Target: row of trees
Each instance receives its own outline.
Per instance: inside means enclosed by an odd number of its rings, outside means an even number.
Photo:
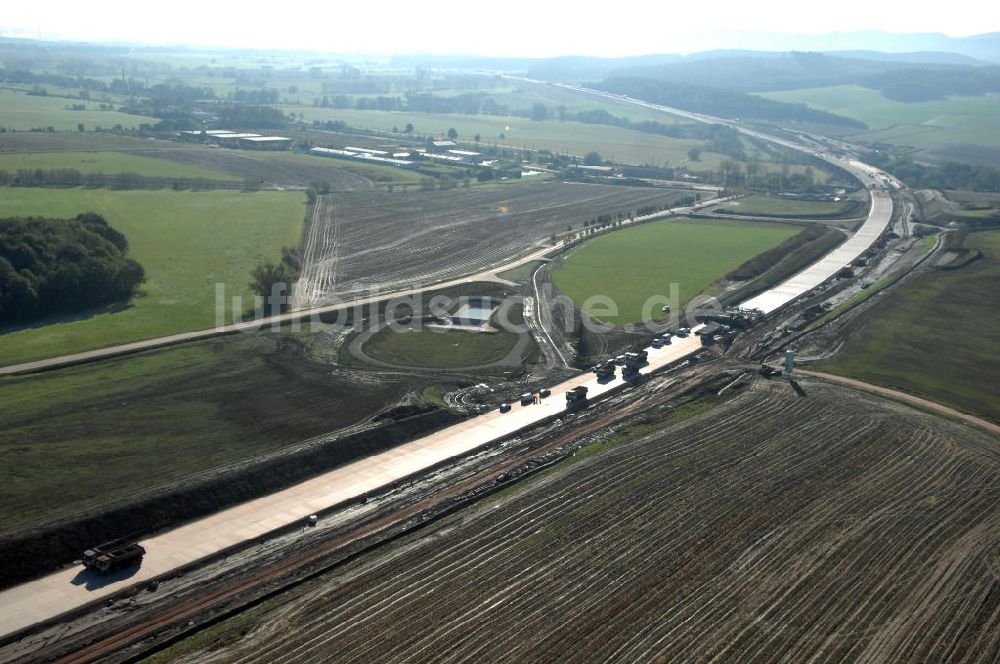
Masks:
[[[103,217],[94,213],[83,213],[71,219],[15,218],[0,220],[0,325],[33,321],[50,315],[76,312],[130,299],[145,280],[145,272],[141,265],[127,256],[128,244],[124,235],[109,226]]]
[[[211,180],[203,178],[191,178],[142,175],[128,172],[116,173],[83,173],[75,169],[59,168],[57,169],[20,169],[15,172],[0,170],[0,186],[82,186],[100,188],[129,189],[154,189],[171,188],[176,190],[231,189],[237,188],[256,189],[262,184],[258,181],[247,180],[241,183],[224,180]]]

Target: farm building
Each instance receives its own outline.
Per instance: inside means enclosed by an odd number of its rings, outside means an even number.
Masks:
[[[455,149],[450,149],[446,151],[450,155],[456,156],[464,162],[473,163],[477,160],[476,158],[480,156],[480,153],[472,151]]]
[[[386,151],[368,148],[357,147],[349,146],[345,146],[344,150],[355,152],[372,154],[382,156],[388,156],[390,153]]]
[[[244,149],[267,150],[286,150],[290,148],[292,142],[290,138],[273,136],[255,136],[240,137],[239,142],[239,146]]]
[[[367,152],[356,152],[351,150],[317,147],[309,149],[309,154],[316,156],[335,158],[355,159],[375,162],[396,167],[405,168],[413,168],[417,167],[417,163],[412,161],[378,156]]]
[[[235,135],[234,132],[227,130],[184,130],[179,132],[179,136],[187,138],[193,138],[203,140],[218,140],[223,137],[228,136]]]
[[[249,133],[227,133],[223,134],[213,134],[208,137],[210,141],[229,147],[238,147],[241,139],[259,136],[259,134]]]
[[[455,163],[465,163],[466,159],[457,155],[443,154],[439,154],[427,152],[422,154],[423,157],[431,159],[445,161]]]

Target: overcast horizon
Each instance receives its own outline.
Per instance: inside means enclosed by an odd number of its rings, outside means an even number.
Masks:
[[[47,4],[42,12],[36,5],[19,5],[6,9],[0,33],[8,37],[138,45],[270,49],[380,55],[403,54],[466,55],[512,57],[549,57],[571,55],[614,57],[660,53],[688,53],[725,48],[756,50],[783,50],[779,43],[774,49],[767,48],[773,37],[815,36],[836,43],[836,34],[878,30],[892,35],[929,34],[962,37],[1000,31],[1000,18],[981,16],[984,12],[968,0],[958,0],[947,13],[883,2],[881,12],[872,13],[870,3],[848,0],[839,4],[835,13],[818,9],[804,13],[799,4],[786,0],[769,3],[767,11],[733,1],[714,4],[709,23],[701,7],[668,7],[658,3],[639,2],[624,11],[595,13],[515,0],[498,7],[478,8],[456,0],[432,0],[418,5],[391,0],[380,3],[378,12],[357,6],[339,7],[308,0],[286,14],[258,14],[185,0],[179,0],[154,21],[135,20],[134,6],[119,0],[95,0],[84,5],[62,1]],[[842,50],[819,46],[814,50]],[[840,35],[850,45],[850,35]]]

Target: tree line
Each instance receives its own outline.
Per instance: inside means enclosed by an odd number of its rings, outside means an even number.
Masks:
[[[128,242],[124,235],[108,225],[103,217],[95,213],[83,213],[71,219],[50,219],[33,217],[0,219],[0,325],[34,321],[51,315],[76,312],[113,303],[126,301],[135,295],[145,279],[144,269],[139,263],[127,256]]]
[[[260,182],[248,180],[242,182],[201,178],[157,176],[142,175],[130,172],[110,173],[83,173],[75,169],[66,168],[54,169],[20,169],[14,172],[0,170],[0,186],[20,186],[24,187],[45,186],[65,186],[72,187],[81,186],[97,188],[130,189],[156,189],[171,188],[177,190],[243,189],[257,189],[261,186]]]
[[[884,152],[872,151],[861,155],[861,160],[891,173],[913,188],[941,189],[956,189],[1000,193],[1000,169],[990,166],[984,166],[951,162],[946,162],[939,164],[925,164],[916,162],[908,155],[895,155]]]

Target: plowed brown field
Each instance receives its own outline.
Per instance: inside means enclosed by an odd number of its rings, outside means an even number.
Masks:
[[[805,398],[784,384],[756,380],[739,395],[703,414],[580,459],[441,521],[406,540],[320,579],[319,583],[272,602],[223,630],[227,638],[202,640],[204,650],[184,652],[185,661],[262,662],[644,662],[648,661],[787,662],[996,662],[1000,653],[1000,512],[997,508],[1000,446],[985,434],[847,388],[804,380]]]
[[[484,269],[513,257],[568,227],[583,229],[583,223],[600,215],[631,211],[654,204],[667,204],[691,192],[647,188],[555,182],[543,182],[504,186],[388,194],[381,192],[352,192],[322,196],[315,209],[305,243],[302,274],[297,289],[301,305],[326,303],[332,297],[361,292],[370,286],[386,289],[436,282]]]

